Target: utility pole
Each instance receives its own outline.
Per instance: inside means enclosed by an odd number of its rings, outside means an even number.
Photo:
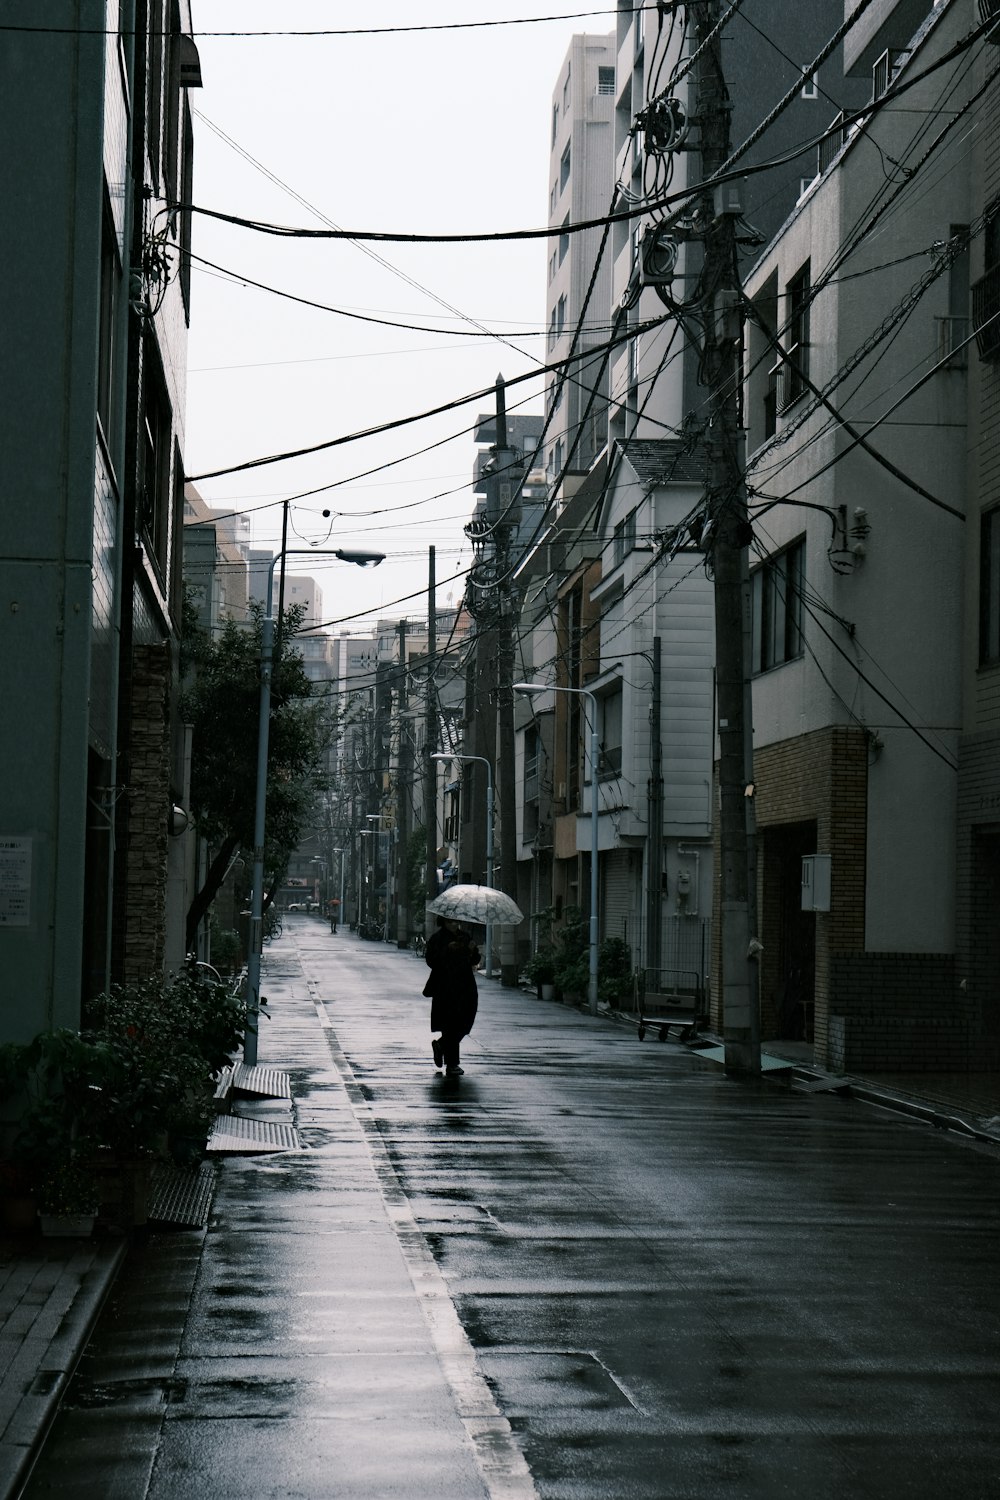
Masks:
[[[396,845],[396,932],[397,948],[408,947],[410,925],[409,902],[408,864],[409,823],[408,816],[411,767],[409,735],[407,721],[407,621],[402,619],[398,622],[399,688],[397,696],[397,713],[398,731],[396,767],[397,782]]]
[[[707,505],[714,570],[720,798],[723,1032],[726,1070],[747,1076],[760,1072],[758,945],[756,939],[753,816],[752,725],[748,651],[749,599],[748,545],[752,534],[747,515],[740,408],[741,303],[738,282],[736,224],[739,217],[738,193],[730,182],[712,189],[710,180],[726,161],[730,147],[730,103],[722,66],[720,37],[713,34],[719,20],[720,0],[702,0],[689,6],[698,54],[695,113],[700,132],[702,180],[709,184],[700,204],[704,230],[703,381],[709,389]]]
[[[648,843],[646,960],[648,968],[657,972],[661,967],[662,947],[661,930],[663,845],[663,790],[661,724],[661,637],[655,636],[652,643],[652,687],[650,717],[650,775],[648,781]],[[654,988],[660,988],[654,979]]]
[[[426,872],[425,885],[426,899],[431,902],[437,894],[437,764],[430,757],[438,749],[437,734],[436,669],[436,567],[435,548],[431,545],[428,552],[428,611],[424,766],[426,844]]]
[[[496,559],[500,584],[497,602],[496,709],[497,734],[496,779],[500,805],[500,888],[514,899],[517,892],[515,736],[513,697],[515,608],[510,582],[511,540],[520,518],[523,475],[516,452],[508,446],[504,380],[499,375],[496,384],[496,474],[492,491],[493,515],[488,517],[495,525]],[[501,984],[506,987],[516,987],[518,979],[515,927],[501,928]]]

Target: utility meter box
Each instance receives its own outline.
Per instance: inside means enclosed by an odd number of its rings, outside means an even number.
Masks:
[[[817,911],[828,912],[831,908],[831,855],[819,853],[801,857],[801,910],[806,911]]]

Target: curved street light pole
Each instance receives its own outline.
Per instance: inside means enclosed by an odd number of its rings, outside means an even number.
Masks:
[[[247,961],[247,1011],[244,1041],[244,1062],[251,1067],[257,1063],[260,1004],[260,974],[263,932],[263,896],[267,771],[275,623],[273,612],[274,570],[278,563],[290,554],[331,556],[358,566],[377,565],[384,560],[384,554],[337,549],[283,548],[272,559],[268,569],[266,613],[262,623],[260,700],[258,726],[253,874],[249,949]]]
[[[486,757],[468,754],[433,753],[429,759],[436,761],[473,761],[481,763],[486,767],[487,786],[486,801],[487,820],[486,825],[486,847],[487,887],[494,888],[494,791],[492,765]],[[492,922],[487,922],[485,942],[486,946],[486,957],[485,978],[492,979]]]
[[[597,717],[597,699],[592,690],[535,683],[513,683],[513,691],[527,695],[533,695],[548,692],[558,692],[582,696],[590,700],[591,710],[590,760],[591,764],[591,849],[588,1007],[591,1014],[598,1014],[598,815],[599,807],[598,784],[599,748]]]

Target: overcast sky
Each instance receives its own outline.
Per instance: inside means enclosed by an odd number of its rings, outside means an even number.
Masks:
[[[287,226],[411,232],[470,233],[545,225],[548,199],[548,129],[551,94],[573,34],[611,32],[613,9],[568,18],[576,6],[536,0],[387,0],[365,7],[327,0],[191,0],[205,87],[189,94],[195,113],[195,204]],[[490,387],[500,371],[510,380],[545,359],[545,337],[484,338],[467,319],[504,335],[544,334],[546,242],[493,246],[406,246],[278,239],[195,216],[193,252],[229,272],[346,312],[417,326],[414,332],[295,304],[198,265],[194,269],[186,439],[186,470],[194,475],[353,434]],[[333,622],[366,608],[389,616],[425,616],[426,599],[395,602],[426,587],[428,546],[435,545],[439,608],[461,597],[469,551],[463,528],[473,506],[469,483],[476,450],[468,428],[491,397],[442,416],[308,456],[198,483],[208,503],[251,512],[255,544],[278,548],[283,500],[320,486],[337,486],[293,502],[290,545],[370,548],[388,554],[379,569],[321,566],[318,557],[293,560],[321,583],[324,619]],[[566,18],[536,24],[361,35],[253,35],[264,32],[487,21],[500,23],[558,13]],[[541,381],[530,381],[507,395],[510,410],[541,411]]]

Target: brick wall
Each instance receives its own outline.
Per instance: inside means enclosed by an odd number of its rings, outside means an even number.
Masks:
[[[836,725],[756,750],[754,760],[758,836],[784,825],[816,823],[815,851],[831,854],[832,887],[831,912],[815,914],[814,1036],[817,1060],[825,1060],[828,1037],[831,953],[863,948],[864,929],[868,740],[857,726]],[[779,965],[777,872],[764,855],[766,839],[760,836],[758,866],[758,920],[763,952],[761,963],[761,990],[765,1019],[773,1036],[776,1023],[772,998],[780,982]],[[713,1025],[720,1030],[721,963],[717,935],[713,955]],[[714,934],[719,932],[719,887],[716,881]],[[716,870],[720,866],[716,831]]]
[[[169,647],[165,644],[137,646],[133,654],[131,762],[128,793],[129,804],[124,957],[124,977],[127,981],[161,971],[165,952],[165,910],[171,765],[169,723],[170,661]]]

